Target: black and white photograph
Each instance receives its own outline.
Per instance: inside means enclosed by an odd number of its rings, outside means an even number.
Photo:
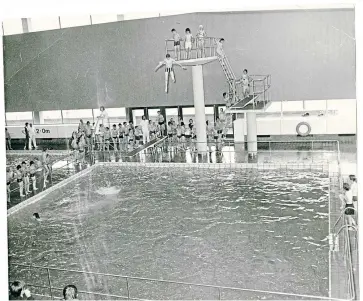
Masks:
[[[297,5],[253,7],[236,8],[202,9],[186,3],[184,9],[168,10],[155,2],[154,12],[143,11],[141,0],[138,11],[129,12],[111,8],[108,12],[50,13],[42,15],[25,14],[1,19],[4,101],[4,165],[3,205],[4,209],[4,269],[8,277],[2,296],[11,300],[360,300],[359,271],[358,170],[357,135],[358,109],[357,50],[358,16],[355,3],[338,3],[329,6]]]

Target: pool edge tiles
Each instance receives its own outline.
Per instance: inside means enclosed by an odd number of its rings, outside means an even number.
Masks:
[[[226,169],[228,168],[233,169],[246,169],[269,170],[276,170],[280,169],[317,171],[329,173],[331,169],[329,164],[290,164],[286,163],[282,164],[275,163],[271,164],[267,163],[266,164],[254,163],[151,163],[129,162],[99,162],[94,165],[101,166],[139,167],[165,167],[169,168],[171,167],[194,168]]]
[[[89,167],[85,169],[54,185],[32,197],[14,206],[7,210],[7,217],[8,217],[18,211],[27,206],[37,202],[38,201],[42,199],[47,195],[56,190],[70,183],[76,179],[85,175],[92,171],[97,165],[97,164],[94,165]]]

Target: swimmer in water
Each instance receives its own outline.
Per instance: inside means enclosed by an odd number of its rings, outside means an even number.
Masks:
[[[165,93],[168,93],[169,75],[171,76],[172,80],[175,84],[176,81],[175,78],[174,69],[174,65],[176,65],[180,67],[184,70],[186,70],[186,67],[184,67],[180,64],[170,57],[170,54],[166,54],[166,58],[161,62],[158,65],[155,69],[155,73],[156,72],[163,66],[165,66]]]
[[[32,182],[33,192],[37,191],[39,189],[36,186],[36,174],[37,168],[34,162],[35,161],[30,161],[30,165],[29,170],[30,178]]]
[[[39,213],[34,213],[33,216],[35,220],[40,221],[41,221],[41,219]]]

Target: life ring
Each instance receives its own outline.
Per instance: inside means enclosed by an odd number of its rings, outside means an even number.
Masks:
[[[309,135],[311,131],[311,127],[309,123],[305,122],[300,122],[296,127],[296,131],[299,136],[307,136]],[[303,126],[307,127],[307,131],[305,132],[301,132],[300,130],[301,126]]]

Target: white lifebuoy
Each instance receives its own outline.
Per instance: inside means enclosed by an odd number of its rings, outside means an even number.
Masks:
[[[305,122],[300,122],[296,127],[296,131],[299,136],[307,136],[309,135],[311,131],[311,127],[309,123]],[[299,129],[302,127],[306,127],[308,129],[304,132],[303,132]]]

